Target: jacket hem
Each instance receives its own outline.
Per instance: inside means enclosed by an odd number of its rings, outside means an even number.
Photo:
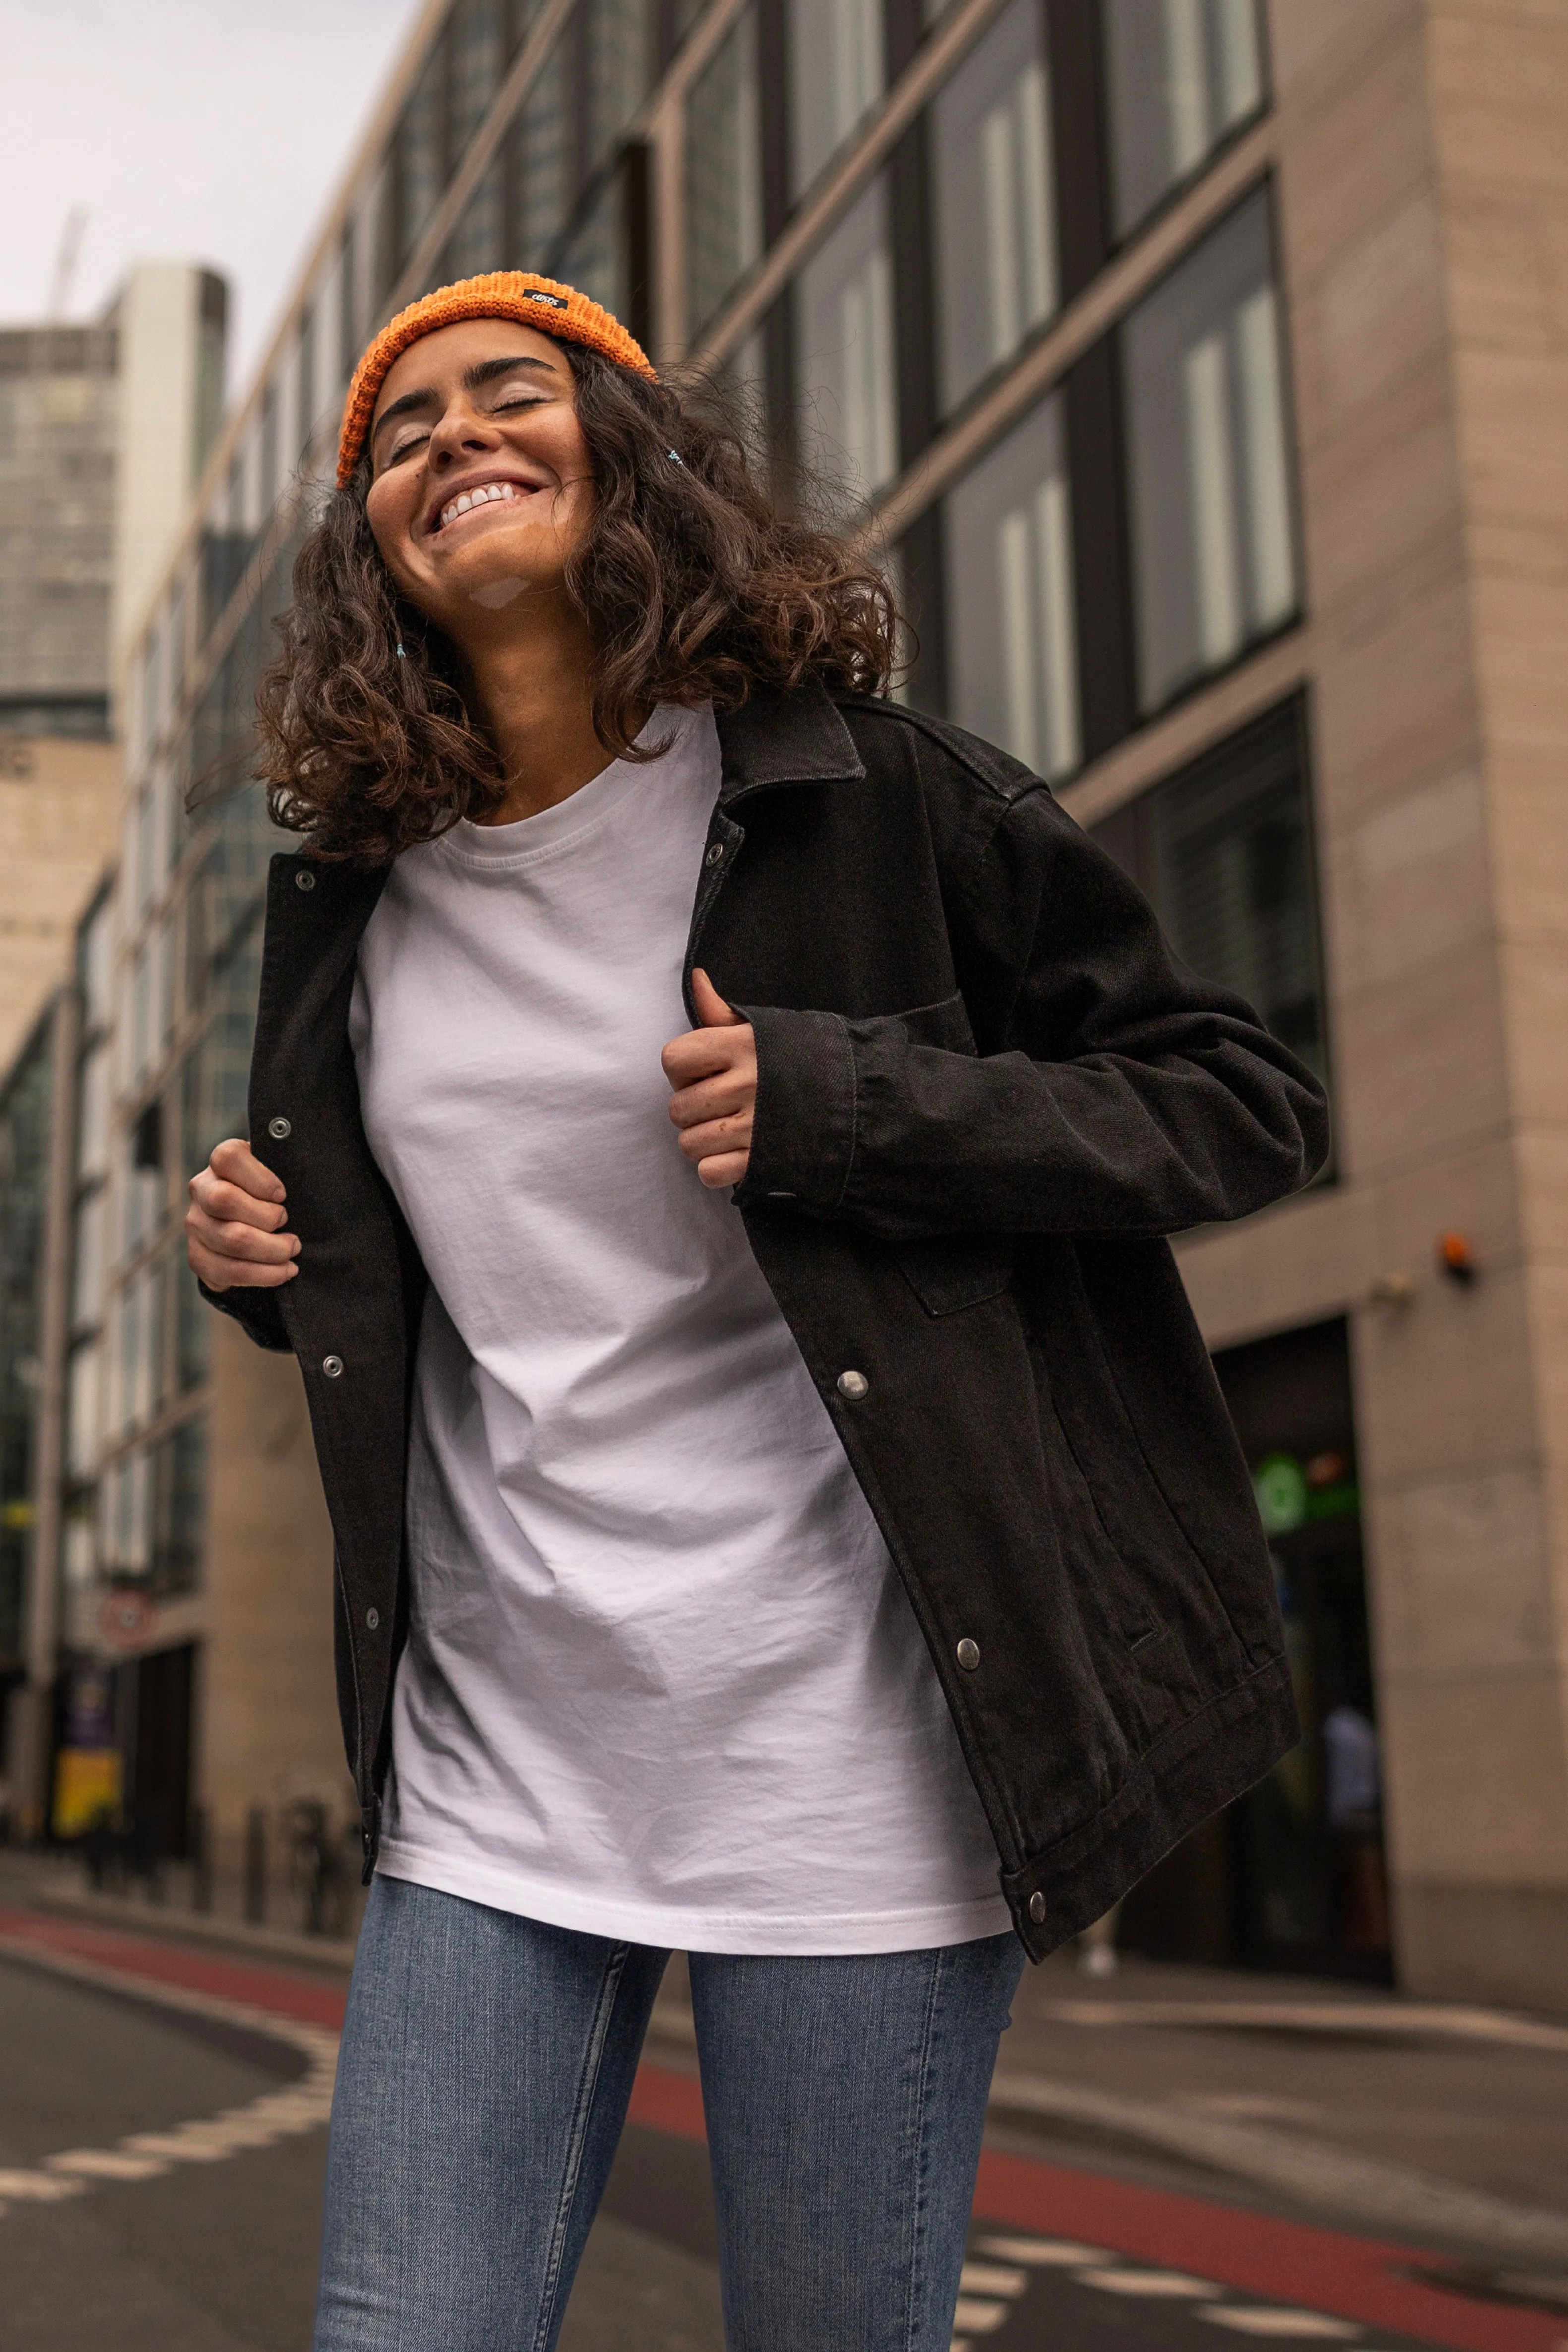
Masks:
[[[1301,1737],[1288,1660],[1283,1655],[1271,1659],[1144,1752],[1128,1780],[1101,1811],[1056,1843],[1040,1850],[1015,1873],[1002,1872],[1001,1884],[1029,1958],[1038,1962],[1103,1916],[1194,1828],[1260,1780]],[[1047,1906],[1044,1920],[1032,1919],[1028,1904],[1038,1894]]]

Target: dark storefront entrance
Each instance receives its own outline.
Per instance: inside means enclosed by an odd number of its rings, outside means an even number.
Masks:
[[[1250,1469],[1272,1551],[1305,1738],[1266,1781],[1187,1840],[1135,1890],[1121,1909],[1117,1940],[1122,1948],[1178,1960],[1384,1978],[1390,1973],[1389,1927],[1384,1874],[1373,1687],[1367,1625],[1346,1323],[1338,1319],[1218,1354],[1215,1367]]]
[[[142,1654],[111,1669],[86,1655],[68,1661],[59,1685],[53,1826],[56,1837],[69,1841],[98,1826],[108,1826],[123,1834],[127,1852],[143,1864],[187,1857],[190,1833],[192,1725],[196,1650],[193,1643]]]

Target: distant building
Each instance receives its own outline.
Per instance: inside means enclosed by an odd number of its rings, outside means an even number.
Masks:
[[[188,265],[153,263],[134,268],[100,320],[88,324],[48,323],[0,329],[0,730],[29,737],[109,737],[120,656],[169,556],[171,540],[194,492],[221,415],[226,298],[223,278]]]
[[[502,264],[553,270],[608,301],[665,362],[689,355],[750,384],[777,446],[818,448],[874,514],[920,630],[909,700],[1010,746],[1144,884],[1187,961],[1243,990],[1331,1084],[1338,1129],[1333,1170],[1305,1197],[1179,1248],[1273,1541],[1308,1736],[1271,1780],[1180,1850],[1126,1905],[1122,1933],[1147,1949],[1260,1965],[1388,1974],[1416,1989],[1561,2007],[1568,1997],[1568,1570],[1563,1049],[1568,467],[1563,459],[1568,26],[1488,0],[435,0],[300,273],[278,341],[224,434],[132,658],[125,862],[85,952],[71,1304],[60,1319],[60,1541],[36,1573],[62,1576],[58,1658],[34,1648],[34,1723],[56,1673],[62,1720],[105,1724],[105,1664],[132,1800],[174,1836],[194,1791],[235,1851],[247,1808],[339,1768],[328,1664],[331,1549],[310,1466],[300,1374],[195,1305],[177,1228],[185,1176],[222,1134],[241,1130],[269,827],[253,793],[183,822],[184,780],[244,740],[253,685],[301,526],[292,486],[324,475],[347,372],[377,321],[434,283]]]
[[[188,263],[147,263],[132,268],[99,320],[0,328],[0,1070],[13,1070],[0,1093],[0,1693],[20,1689],[10,1729],[30,1758],[45,1735],[37,1706],[54,1686],[54,1569],[58,1545],[59,1401],[42,1381],[40,1348],[70,1267],[68,1241],[48,1257],[69,1198],[49,1192],[51,1147],[56,1186],[70,1183],[58,1155],[75,1148],[71,1079],[56,1086],[75,1014],[55,992],[72,972],[79,920],[121,844],[123,764],[116,729],[129,643],[162,576],[221,418],[226,298],[223,278]],[[49,1559],[49,1576],[32,1574],[34,1558]],[[51,1497],[39,1515],[40,1480]]]

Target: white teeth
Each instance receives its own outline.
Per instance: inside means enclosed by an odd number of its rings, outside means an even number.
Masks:
[[[479,486],[471,492],[461,493],[441,511],[440,523],[441,528],[480,503],[512,500],[520,495],[515,486],[507,481]]]

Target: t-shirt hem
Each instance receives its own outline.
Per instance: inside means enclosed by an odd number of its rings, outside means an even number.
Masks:
[[[396,1838],[382,1844],[376,1868],[383,1874],[566,1930],[655,1948],[731,1955],[819,1957],[869,1955],[945,1948],[1012,1931],[1013,1921],[1001,1895],[965,1904],[847,1915],[761,1915],[631,1902],[602,1902],[551,1882],[421,1851]]]

